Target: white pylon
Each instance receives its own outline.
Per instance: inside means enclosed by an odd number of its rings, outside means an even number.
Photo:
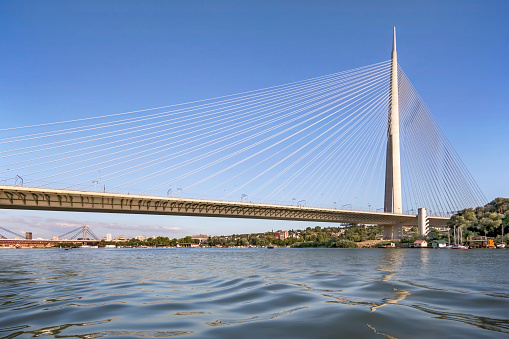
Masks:
[[[389,110],[386,167],[385,191],[384,208],[385,212],[389,212],[398,214],[402,214],[401,174],[400,161],[399,116],[398,85],[398,70],[396,46],[396,30],[393,26],[393,44],[391,62],[390,102]]]

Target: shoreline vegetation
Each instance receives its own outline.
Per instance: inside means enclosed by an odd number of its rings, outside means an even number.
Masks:
[[[488,247],[492,244],[501,247],[509,243],[509,198],[497,198],[484,206],[465,209],[454,214],[447,223],[448,227],[440,229],[430,228],[426,236],[419,235],[416,227],[404,227],[402,239],[387,241],[382,239],[383,227],[378,225],[366,225],[344,224],[337,227],[308,227],[304,230],[273,231],[261,233],[236,234],[224,236],[211,236],[201,240],[188,236],[178,239],[159,236],[142,240],[134,238],[123,241],[108,241],[102,240],[97,246],[102,247],[124,247],[135,248],[158,247],[255,247],[338,248],[381,247],[413,247],[414,241],[423,240],[429,245],[423,247],[441,247],[446,244],[470,244],[470,247]],[[80,244],[63,241],[52,246],[68,248],[81,247]]]
[[[453,215],[448,223],[448,228],[442,229],[430,228],[426,236],[419,235],[416,227],[405,227],[403,238],[396,242],[384,241],[382,237],[384,227],[376,225],[363,225],[347,224],[340,227],[308,227],[304,230],[275,231],[260,233],[236,234],[225,236],[213,236],[208,238],[206,242],[199,245],[206,247],[289,247],[310,248],[314,247],[331,248],[386,247],[411,247],[416,240],[425,240],[430,245],[442,243],[453,244],[466,244],[477,241],[481,248],[483,243],[488,244],[488,239],[492,239],[495,244],[507,244],[509,239],[507,234],[509,230],[509,198],[497,198],[484,206],[462,210]],[[171,239],[159,237],[144,242],[134,239],[128,240],[124,245],[133,247],[146,246],[176,246],[181,243],[193,243],[198,245],[199,241],[190,237],[179,239]]]

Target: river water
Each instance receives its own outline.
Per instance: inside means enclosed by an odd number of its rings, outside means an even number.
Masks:
[[[0,250],[0,338],[29,338],[38,337],[61,338],[163,338],[172,337],[195,338],[377,338],[408,338],[429,337],[468,338],[509,337],[509,250],[381,249],[178,249],[98,249]]]

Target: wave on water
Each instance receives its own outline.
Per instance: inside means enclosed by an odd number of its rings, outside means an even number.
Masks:
[[[309,338],[365,337],[408,338],[418,334],[424,337],[492,337],[509,336],[508,299],[509,273],[495,268],[506,263],[509,251],[470,251],[466,254],[442,250],[375,249],[186,249],[65,251],[55,249],[3,251],[0,266],[0,338],[52,337],[57,338],[164,338],[175,337],[198,338],[245,338],[276,337]]]

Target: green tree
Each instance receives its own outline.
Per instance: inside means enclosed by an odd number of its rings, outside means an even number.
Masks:
[[[494,236],[496,231],[502,223],[503,217],[504,219],[504,214],[494,212],[490,213],[487,213],[485,217],[481,218],[479,221],[480,230],[482,230],[486,236],[487,235],[489,234]]]
[[[447,223],[449,228],[453,229],[455,234],[458,234],[460,230],[462,234],[467,234],[466,230],[470,227],[474,227],[477,223],[477,216],[482,214],[479,208],[474,209],[470,208],[469,209],[465,209],[461,211],[457,214],[453,215]]]
[[[329,236],[326,233],[322,232],[318,234],[317,241],[321,242],[325,242],[329,240]]]

